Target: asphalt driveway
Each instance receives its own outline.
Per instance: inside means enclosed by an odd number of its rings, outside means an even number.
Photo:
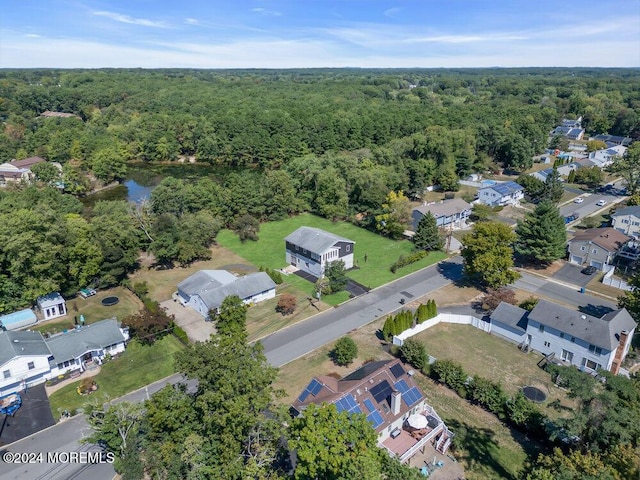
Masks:
[[[551,277],[559,281],[580,287],[586,286],[594,277],[599,272],[597,272],[592,275],[587,275],[580,272],[585,267],[568,263],[553,274]]]
[[[22,400],[22,406],[17,410],[13,416],[0,415],[0,445],[5,445],[16,441],[51,426],[55,424],[50,407],[44,384],[42,384],[28,388],[26,392],[21,394]]]
[[[359,283],[351,279],[348,279],[345,288],[351,295],[351,297],[356,297],[367,293],[370,289]],[[319,279],[307,272],[300,270],[296,270],[294,274],[314,284]]]

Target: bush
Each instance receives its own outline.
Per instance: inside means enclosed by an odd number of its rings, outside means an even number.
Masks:
[[[510,303],[508,304],[515,305],[516,303],[516,296],[514,291],[506,287],[501,287],[496,289],[489,288],[482,302],[482,308],[487,311],[491,312],[495,310],[501,302]]]
[[[449,360],[443,360],[441,361],[436,361],[431,367],[432,376],[438,381],[457,391],[464,388],[467,377],[467,375],[462,366]]]
[[[349,336],[344,336],[338,340],[336,344],[332,353],[334,361],[337,365],[344,366],[349,365],[357,357],[358,351],[357,346],[353,340]]]
[[[165,309],[161,307],[157,301],[145,301],[143,309],[136,313],[127,317],[123,321],[123,326],[129,327],[129,331],[131,338],[135,338],[144,344],[152,344],[158,339],[170,332],[174,319],[172,315],[168,315]]]
[[[519,304],[519,307],[523,309],[528,311],[532,311],[533,309],[537,304],[539,300],[538,298],[533,297],[529,297],[523,301]]]
[[[283,315],[287,315],[292,314],[295,310],[297,306],[297,300],[295,296],[289,293],[285,293],[280,296],[275,310]]]
[[[428,252],[424,250],[419,250],[407,255],[401,255],[395,263],[391,265],[390,269],[392,273],[396,273],[398,269],[416,262],[424,258],[428,255]]]
[[[259,269],[259,271],[267,273],[272,280],[278,285],[282,284],[283,283],[283,279],[282,274],[278,271],[270,268],[266,268],[261,266]]]
[[[478,404],[495,414],[504,415],[505,403],[507,399],[502,387],[499,383],[495,383],[489,380],[476,375],[468,385],[467,390],[469,394],[469,398]]]
[[[400,354],[403,361],[420,370],[424,369],[428,364],[428,356],[424,345],[418,341],[410,338],[406,340],[400,349]]]
[[[180,327],[174,324],[173,329],[173,333],[182,343],[187,345],[189,344],[189,340],[187,335],[185,331]]]
[[[139,298],[144,301],[147,299],[147,295],[149,291],[149,289],[146,281],[142,281],[144,282],[134,282],[132,286],[132,292]]]

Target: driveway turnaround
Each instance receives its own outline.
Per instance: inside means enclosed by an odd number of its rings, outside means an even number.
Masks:
[[[593,275],[587,275],[582,273],[583,266],[568,263],[561,268],[552,275],[552,278],[565,283],[579,287],[584,287],[596,276],[598,272]]]
[[[21,394],[22,400],[22,405],[13,416],[0,415],[0,445],[5,445],[16,441],[55,424],[51,411],[44,384],[41,384],[30,388],[26,392]]]

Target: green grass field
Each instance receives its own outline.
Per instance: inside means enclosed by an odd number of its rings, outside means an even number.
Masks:
[[[53,393],[49,399],[52,412],[56,421],[60,416],[60,412],[64,410],[71,411],[82,407],[88,402],[99,400],[100,402],[116,398],[175,373],[173,358],[175,353],[184,348],[182,344],[172,335],[168,335],[150,346],[141,345],[136,340],[129,343],[124,353],[117,358],[102,365],[100,373],[95,377],[99,390],[87,396],[80,396],[76,390],[81,381],[74,382]]]
[[[301,226],[307,226],[320,228],[355,241],[354,254],[356,268],[347,273],[350,278],[370,288],[377,287],[439,261],[447,256],[442,252],[432,252],[425,259],[403,268],[393,274],[388,268],[403,254],[407,254],[413,251],[413,244],[406,240],[394,241],[353,225],[347,222],[334,222],[309,214],[303,214],[298,216],[275,222],[261,224],[258,241],[241,243],[235,233],[229,230],[222,230],[216,238],[219,244],[255,265],[273,268],[281,268],[285,266],[285,237]],[[335,303],[328,297],[327,303]]]

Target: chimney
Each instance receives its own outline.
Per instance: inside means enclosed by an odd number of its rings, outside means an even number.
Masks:
[[[400,413],[401,401],[401,392],[397,391],[393,391],[391,397],[391,408],[393,415],[397,415]]]

